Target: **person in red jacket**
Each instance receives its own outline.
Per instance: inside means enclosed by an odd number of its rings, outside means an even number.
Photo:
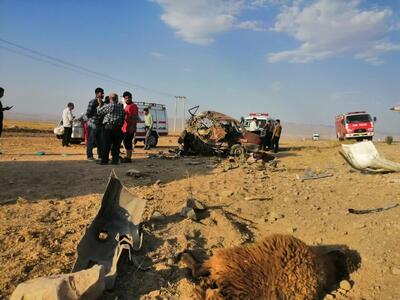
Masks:
[[[126,150],[126,157],[120,162],[124,162],[128,163],[132,161],[133,139],[134,141],[137,126],[138,114],[138,107],[134,102],[133,104],[132,95],[130,92],[126,91],[123,94],[126,106],[125,107],[125,118],[122,129],[123,135],[123,143]]]

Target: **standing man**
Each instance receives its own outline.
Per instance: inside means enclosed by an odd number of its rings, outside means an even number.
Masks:
[[[135,136],[137,124],[138,114],[138,108],[136,104],[132,100],[132,94],[127,91],[123,93],[123,97],[126,105],[124,111],[125,109],[125,117],[122,129],[124,146],[127,152],[126,157],[122,159],[121,163],[122,162],[130,163],[131,161],[133,146],[133,140]]]
[[[144,111],[145,130],[145,145],[144,149],[147,150],[151,149],[150,148],[149,142],[149,138],[151,135],[153,127],[153,118],[150,112],[149,113],[149,108],[145,108]]]
[[[97,109],[97,113],[99,118],[103,118],[103,138],[104,148],[102,149],[102,153],[101,160],[100,164],[107,165],[109,160],[109,153],[111,148],[112,160],[111,164],[119,164],[119,153],[121,142],[122,131],[122,126],[124,122],[124,118],[125,114],[123,106],[118,103],[118,95],[114,93],[109,94],[110,104],[101,104]]]
[[[275,153],[277,153],[279,149],[279,142],[282,130],[282,125],[281,127],[280,121],[278,118],[275,122],[275,124],[272,135],[272,146],[274,150]]]
[[[88,120],[87,125],[88,123],[88,131],[87,154],[87,161],[95,161],[93,154],[93,149],[97,144],[97,153],[99,160],[103,156],[101,155],[102,151],[102,125],[100,120],[97,114],[97,110],[98,106],[103,104],[104,92],[103,88],[96,88],[95,93],[96,97],[89,102],[86,114]]]
[[[258,119],[254,117],[250,123],[249,127],[249,131],[254,132],[258,131]]]
[[[0,101],[0,135],[1,137],[3,126],[3,120],[4,114],[3,112],[11,109],[12,107],[7,106],[5,107],[2,106],[2,102]],[[0,99],[4,96],[4,88],[0,87]]]
[[[264,128],[265,130],[265,136],[263,142],[264,150],[266,149],[270,150],[272,148],[271,146],[271,142],[273,133],[274,125],[272,124],[272,120],[268,119],[266,124]]]
[[[269,150],[271,145],[272,131],[271,126],[272,128],[272,124],[271,120],[267,120],[267,121],[262,130],[260,136],[262,139],[262,150],[266,150],[267,149]]]
[[[74,118],[72,114],[72,110],[74,109],[74,105],[72,102],[68,102],[67,107],[63,110],[62,117],[62,121],[64,129],[62,144],[63,147],[70,147],[69,143],[70,143],[72,132],[72,123]]]

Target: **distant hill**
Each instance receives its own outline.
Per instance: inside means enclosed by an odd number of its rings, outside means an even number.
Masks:
[[[54,122],[58,122],[60,120],[60,116],[53,115],[49,114],[36,114],[24,113],[20,113],[9,111],[10,112],[6,112],[5,117],[7,119],[13,120],[32,121]]]

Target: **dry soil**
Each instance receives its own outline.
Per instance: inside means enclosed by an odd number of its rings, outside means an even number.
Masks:
[[[8,202],[0,205],[0,298],[8,298],[18,284],[33,277],[69,272],[76,258],[75,249],[86,227],[96,215],[112,167],[123,183],[132,193],[147,199],[147,206],[143,217],[145,234],[143,249],[134,255],[136,262],[150,269],[144,272],[125,260],[121,261],[115,289],[104,293],[104,299],[190,299],[194,283],[187,270],[179,262],[179,254],[189,248],[200,259],[210,255],[215,248],[226,247],[252,242],[270,233],[290,233],[312,245],[346,245],[358,252],[362,260],[360,268],[351,275],[352,289],[346,295],[336,294],[337,299],[400,299],[400,233],[399,207],[388,211],[363,215],[346,214],[348,208],[361,209],[379,207],[400,201],[400,174],[368,175],[353,171],[338,153],[340,143],[333,141],[313,141],[283,140],[284,151],[277,154],[278,168],[273,170],[257,165],[244,164],[235,169],[224,171],[227,161],[219,158],[182,158],[174,160],[149,159],[140,144],[135,150],[133,163],[116,166],[102,166],[85,161],[85,145],[75,145],[67,149],[52,135],[40,134],[6,133],[0,140],[0,202]],[[193,197],[209,207],[198,222],[183,218],[179,214],[188,197]],[[301,182],[296,177],[309,168],[318,172],[331,172],[333,177]],[[377,147],[387,158],[399,161],[400,146],[377,143]],[[176,146],[176,137],[162,138],[159,148],[146,152],[155,153]],[[126,177],[125,172],[132,167],[148,174],[143,178]],[[43,150],[44,156],[35,155]]]

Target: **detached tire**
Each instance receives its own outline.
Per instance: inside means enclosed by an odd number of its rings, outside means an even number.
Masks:
[[[234,156],[235,157],[239,157],[245,154],[245,150],[243,146],[239,144],[236,144],[232,146],[230,150],[230,155]]]

